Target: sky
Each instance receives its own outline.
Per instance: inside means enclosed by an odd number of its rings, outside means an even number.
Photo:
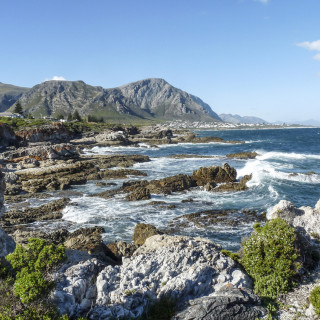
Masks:
[[[0,82],[22,86],[31,87],[48,79],[82,80],[88,84],[110,88],[146,78],[162,78],[174,86],[197,96],[210,105],[215,112],[261,117],[268,121],[291,121],[311,119],[320,120],[320,0],[314,0],[105,0],[57,0],[53,1],[33,0],[0,0]]]

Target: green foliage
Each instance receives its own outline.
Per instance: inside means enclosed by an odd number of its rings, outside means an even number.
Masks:
[[[76,110],[75,110],[72,116],[72,119],[78,121],[82,121],[82,119],[78,111]]]
[[[97,122],[95,123],[99,122],[103,123],[104,121],[103,117],[97,117],[93,115],[88,115],[87,117],[87,121],[90,122]]]
[[[6,258],[11,264],[14,270],[19,271],[25,268],[31,271],[38,271],[42,272],[47,271],[60,262],[64,260],[65,256],[65,248],[61,245],[57,246],[54,244],[49,244],[43,239],[32,238],[28,240],[26,248],[18,244],[14,252],[6,257]]]
[[[45,280],[43,274],[39,271],[30,272],[27,268],[25,268],[17,274],[16,280],[14,286],[14,290],[16,295],[21,299],[22,303],[27,303],[33,301],[49,292],[53,285],[52,281]]]
[[[5,278],[9,275],[9,271],[8,270],[6,266],[5,268],[5,266],[1,264],[1,261],[0,263],[0,279],[4,279]]]
[[[64,115],[61,113],[60,113],[55,117],[59,120],[64,119]]]
[[[14,114],[15,113],[22,115],[23,115],[23,109],[19,101],[17,102],[16,102],[14,110]]]
[[[320,286],[316,287],[312,290],[312,291],[309,298],[311,303],[312,304],[315,311],[318,316],[320,316]]]
[[[50,291],[54,283],[46,280],[44,276],[46,272],[50,270],[54,266],[65,259],[65,249],[62,245],[57,246],[54,244],[48,244],[45,240],[41,239],[31,238],[28,242],[27,246],[18,245],[13,253],[7,256],[6,259],[11,263],[13,270],[17,272],[14,287],[15,295],[19,297],[24,304],[38,299]]]
[[[275,298],[281,293],[285,293],[294,286],[294,278],[297,273],[296,269],[298,266],[296,262],[298,255],[297,249],[295,248],[296,234],[295,230],[287,224],[284,220],[278,218],[267,222],[265,226],[256,225],[254,233],[243,244],[243,255],[240,261],[247,272],[254,280],[255,293],[263,297],[271,298]]]
[[[241,261],[240,260],[240,255],[237,253],[231,252],[233,251],[223,249],[222,251],[221,249],[221,253],[229,257],[233,260],[237,262]]]
[[[18,130],[23,129],[29,127],[39,127],[43,125],[51,123],[50,122],[50,121],[42,119],[33,119],[28,117],[28,119],[15,118],[5,117],[0,117],[0,122],[5,123],[11,126],[14,130]]]

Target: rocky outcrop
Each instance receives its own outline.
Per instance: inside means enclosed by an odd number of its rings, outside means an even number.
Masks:
[[[126,199],[130,201],[147,200],[151,198],[150,190],[144,187],[136,187],[131,193],[126,196]]]
[[[8,183],[8,194],[17,194],[22,190],[31,193],[40,192],[46,190],[64,190],[70,188],[71,185],[85,184],[89,180],[113,179],[114,178],[120,179],[125,178],[129,175],[145,176],[147,173],[132,169],[121,169],[115,170],[107,169],[115,166],[124,167],[131,166],[135,163],[140,162],[149,161],[149,157],[145,156],[131,155],[124,156],[119,155],[115,156],[97,156],[75,159],[70,159],[66,161],[62,160],[49,160],[42,163],[37,167],[33,164],[31,168],[27,168],[15,171],[15,178],[12,184]],[[22,167],[26,165],[23,160],[19,165]]]
[[[15,145],[17,141],[17,138],[14,132],[10,126],[4,123],[1,123],[0,121],[0,149],[8,146]]]
[[[252,179],[252,175],[246,175],[238,182],[228,182],[212,188],[212,184],[206,185],[206,189],[207,191],[220,192],[229,192],[244,191],[248,189],[247,182],[251,180]]]
[[[11,151],[4,152],[0,154],[0,158],[10,162],[20,163],[20,169],[24,168],[28,168],[28,163],[32,163],[32,161],[55,160],[66,160],[79,158],[79,151],[73,145],[67,144],[57,144],[55,145],[43,145],[31,147],[27,147],[21,148]],[[34,167],[39,166],[39,161],[37,165],[29,166]]]
[[[1,228],[1,225],[0,227],[0,259],[5,256],[14,251],[15,247],[15,244],[12,238],[5,233]],[[5,187],[4,176],[1,171],[1,168],[0,170],[0,218],[1,216],[3,211],[4,197],[4,191]]]
[[[258,153],[254,152],[242,152],[238,153],[234,153],[228,154],[225,156],[228,158],[245,159],[255,159],[258,155]]]
[[[65,206],[70,202],[70,198],[61,198],[63,199],[56,200],[47,204],[45,204],[39,207],[31,208],[26,208],[22,210],[16,209],[11,210],[5,213],[1,219],[1,222],[4,229],[13,231],[11,230],[16,229],[18,225],[30,223],[37,221],[44,221],[58,219],[62,219],[62,211]]]
[[[197,170],[193,171],[192,177],[196,182],[198,186],[202,186],[212,182],[217,183],[223,183],[234,182],[236,181],[237,173],[235,169],[231,167],[230,166],[230,165],[226,163],[221,167],[217,166],[209,167],[202,167]]]
[[[294,226],[297,230],[307,234],[314,238],[320,237],[320,232],[319,228],[320,222],[320,199],[314,208],[310,207],[311,206],[305,207],[295,208],[293,204],[286,200],[281,200],[278,204],[274,206],[268,214],[268,219],[281,218],[288,222],[290,225]]]
[[[252,320],[259,319],[266,314],[266,310],[260,306],[260,301],[258,297],[250,292],[237,288],[232,285],[228,285],[217,291],[214,296],[207,296],[192,300],[188,302],[186,309],[174,316],[171,320],[247,320]]]
[[[140,223],[138,224],[137,224],[134,230],[133,239],[134,244],[137,246],[143,245],[145,243],[146,239],[152,236],[162,234],[164,234],[158,230],[153,226],[149,224]]]
[[[155,193],[157,194],[161,193],[166,194],[171,194],[172,192],[181,191],[197,186],[195,181],[191,176],[182,174],[180,174],[175,176],[165,178],[158,180],[154,180],[150,181],[148,185],[146,187],[151,193]]]
[[[252,284],[249,278],[237,265],[233,260],[220,253],[220,247],[205,239],[175,236],[155,235],[147,239],[144,245],[135,251],[131,258],[124,258],[121,266],[107,266],[101,270],[102,267],[97,260],[93,259],[71,265],[67,264],[53,275],[58,284],[50,297],[58,307],[61,313],[67,313],[72,316],[87,314],[89,319],[95,319],[99,320],[124,317],[133,318],[141,316],[149,306],[150,300],[156,301],[162,297],[170,298],[177,302],[177,312],[176,319],[181,319],[185,316],[191,316],[198,309],[201,316],[207,307],[207,319],[231,319],[232,314],[238,319],[251,319],[265,315],[266,311],[261,307],[259,298],[253,294],[251,290]],[[214,318],[219,310],[227,318]]]
[[[50,125],[41,126],[36,128],[30,128],[16,131],[16,135],[24,142],[30,143],[31,142],[52,142],[56,143],[67,142],[74,136],[62,123],[57,122]]]

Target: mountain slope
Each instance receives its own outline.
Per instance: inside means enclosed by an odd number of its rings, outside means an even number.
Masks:
[[[267,124],[268,122],[260,118],[251,116],[243,116],[228,114],[220,114],[219,117],[225,122],[233,123],[234,124],[238,124],[242,123],[247,124],[259,124],[263,123]]]
[[[24,109],[36,116],[55,115],[61,113],[65,115],[76,110],[82,115],[86,115],[90,114],[102,116],[106,118],[125,119],[155,119],[172,120],[176,119],[210,121],[221,121],[217,114],[213,112],[211,108],[199,98],[185,92],[172,86],[162,79],[146,79],[115,88],[109,89],[87,85],[82,81],[47,81],[35,86],[23,95],[19,100]]]
[[[0,112],[4,112],[5,111],[11,106],[21,97],[23,93],[28,92],[29,88],[20,87],[8,84],[5,84],[0,82]]]

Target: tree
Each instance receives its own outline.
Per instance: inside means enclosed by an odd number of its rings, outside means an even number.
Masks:
[[[76,110],[75,110],[72,117],[73,120],[82,121],[82,119],[78,111]]]
[[[64,119],[64,115],[61,113],[59,113],[56,118],[59,120]]]
[[[14,110],[14,114],[15,113],[22,115],[23,115],[23,109],[19,101],[17,102],[16,102]]]
[[[67,116],[67,121],[71,121],[72,119],[72,114],[69,112]]]

